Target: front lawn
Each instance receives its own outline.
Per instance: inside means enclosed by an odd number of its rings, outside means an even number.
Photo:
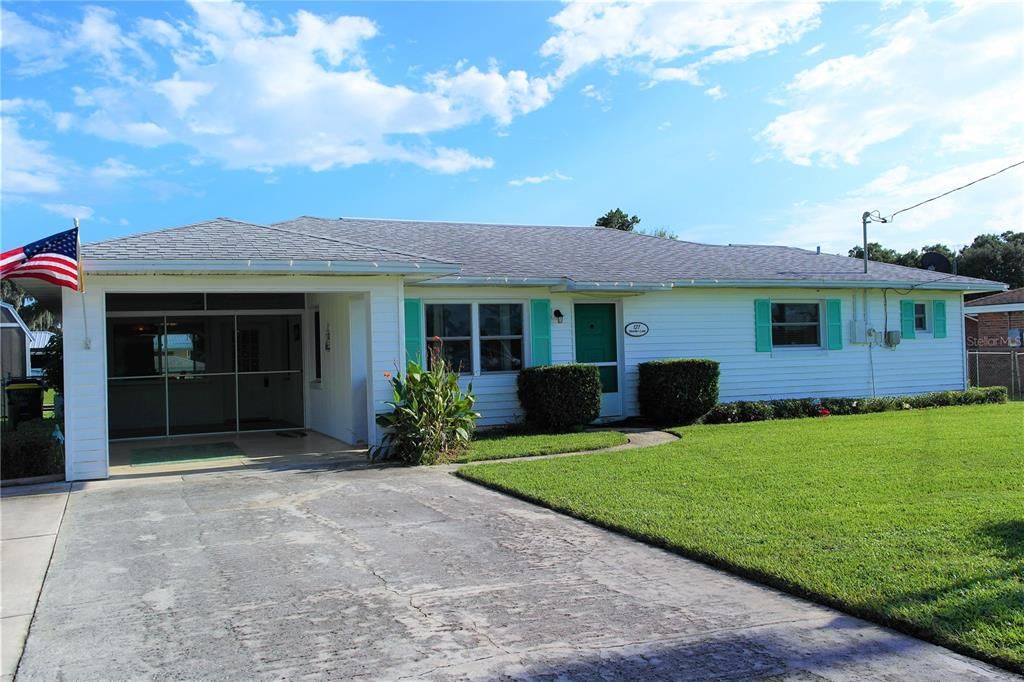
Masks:
[[[471,443],[467,452],[456,461],[463,462],[587,451],[600,449],[624,444],[629,441],[624,434],[613,431],[588,431],[551,434],[517,435],[481,433]]]
[[[1024,669],[1024,404],[1015,403],[798,420],[679,428],[681,440],[658,447],[579,457],[464,467],[459,475],[844,609],[1019,670]]]

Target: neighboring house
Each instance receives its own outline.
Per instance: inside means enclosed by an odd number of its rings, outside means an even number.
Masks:
[[[971,385],[988,386],[1001,385],[1007,387],[1012,398],[1024,397],[1024,309],[1024,287],[967,301],[965,305],[965,340],[968,351],[968,374]]]
[[[6,303],[0,303],[0,376],[4,380],[10,377],[24,377],[30,374],[31,363],[29,342],[32,333],[17,312],[13,305]]]
[[[778,246],[720,246],[668,240],[602,228],[545,227],[304,217],[268,226],[223,219],[85,245],[86,293],[62,290],[68,479],[105,478],[110,439],[303,427],[351,442],[379,442],[375,418],[392,394],[387,377],[403,369],[406,358],[424,358],[430,337],[440,338],[447,357],[472,381],[483,426],[512,422],[522,417],[515,390],[518,368],[553,363],[584,362],[600,366],[604,395],[600,415],[609,421],[637,414],[637,364],[659,358],[710,357],[721,362],[721,400],[899,394],[966,387],[962,294],[1003,290],[1004,284],[873,262],[865,274],[861,260]],[[56,296],[39,283],[35,296]]]
[[[1024,287],[974,299],[965,303],[966,327],[966,345],[973,350],[1018,348],[1022,347],[1022,334],[1024,334]]]
[[[46,348],[50,341],[55,335],[53,331],[31,331],[29,337],[29,343],[31,364],[30,373],[31,376],[43,376],[43,364],[45,361]]]

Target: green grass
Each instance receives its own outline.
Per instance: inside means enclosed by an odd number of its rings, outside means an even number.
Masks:
[[[556,434],[515,435],[496,435],[480,434],[471,444],[467,452],[456,461],[463,462],[577,452],[600,449],[624,444],[629,441],[624,434],[613,431],[588,431]]]
[[[1018,670],[1024,669],[1024,403],[1015,403],[814,419],[678,428],[681,440],[657,447],[581,457],[464,467],[459,475],[817,600]]]

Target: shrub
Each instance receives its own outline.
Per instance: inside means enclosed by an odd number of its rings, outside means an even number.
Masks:
[[[1001,386],[980,388],[972,388],[960,391],[943,391],[907,396],[860,398],[793,399],[765,401],[741,401],[719,404],[702,417],[701,422],[709,424],[744,422],[805,417],[811,416],[863,414],[908,409],[978,404],[1005,403],[1008,399],[1008,388]]]
[[[849,398],[824,398],[819,401],[820,407],[828,410],[831,415],[844,415],[855,414],[859,412],[859,402],[863,399]]]
[[[390,379],[393,390],[393,399],[387,403],[393,409],[390,413],[378,415],[376,423],[388,429],[383,438],[381,447],[374,450],[373,458],[390,457],[412,464],[431,464],[453,460],[468,446],[479,415],[473,408],[475,402],[471,383],[465,393],[459,388],[457,374],[451,370],[440,352],[432,351],[431,368],[426,371],[413,361],[409,362],[404,376],[400,373]]]
[[[819,416],[820,407],[817,401],[810,399],[784,399],[772,401],[773,413],[774,419],[787,419],[813,417]]]
[[[543,430],[560,430],[580,428],[594,421],[600,414],[601,396],[602,390],[599,372],[597,366],[578,364],[566,364],[527,368],[519,373],[517,388],[520,403],[524,411],[527,424],[533,428]]]
[[[691,422],[709,411],[718,402],[719,388],[719,363],[706,359],[673,359],[640,363],[639,368],[639,382],[638,395],[641,414],[654,422],[677,424]]]
[[[701,422],[709,424],[749,422],[769,420],[775,418],[774,410],[771,402],[759,401],[738,401],[730,403],[721,403],[717,405],[702,417]]]
[[[15,428],[5,427],[0,438],[0,477],[7,479],[58,474],[64,473],[64,455],[62,446],[53,436],[57,423],[51,419],[35,419],[21,422]]]

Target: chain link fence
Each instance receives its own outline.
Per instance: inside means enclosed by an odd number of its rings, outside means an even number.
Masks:
[[[983,387],[992,386],[1006,386],[1012,399],[1024,399],[1024,379],[1021,374],[1024,369],[1024,350],[1018,349],[1006,350],[968,350],[968,373],[970,385]]]

